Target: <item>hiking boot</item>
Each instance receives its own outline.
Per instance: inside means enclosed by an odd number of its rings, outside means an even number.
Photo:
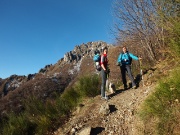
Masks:
[[[105,100],[108,100],[110,98],[107,96],[106,95]]]
[[[136,89],[136,86],[131,87],[134,89]]]
[[[127,90],[128,89],[127,86],[124,86],[124,90]]]
[[[110,98],[108,96],[104,97],[100,97],[102,98],[100,99],[107,100]]]
[[[101,99],[105,99],[105,97],[101,97]]]

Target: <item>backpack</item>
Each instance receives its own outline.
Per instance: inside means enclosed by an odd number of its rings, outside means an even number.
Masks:
[[[132,57],[128,54],[130,53],[128,51],[127,54],[129,59],[129,63],[131,66],[132,61]],[[122,55],[125,53],[121,52],[121,61],[122,59]],[[122,66],[122,64],[120,63],[118,63],[118,67],[119,65]]]
[[[97,49],[94,54],[93,61],[95,62],[95,66],[97,71],[101,71],[100,60],[101,60],[101,56],[99,51]]]

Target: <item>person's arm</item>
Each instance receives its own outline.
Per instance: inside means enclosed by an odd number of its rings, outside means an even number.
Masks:
[[[139,60],[139,58],[131,53],[129,53],[130,57],[135,60]]]

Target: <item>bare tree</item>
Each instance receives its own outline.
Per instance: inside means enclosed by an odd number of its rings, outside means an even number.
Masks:
[[[165,33],[163,25],[160,25],[159,13],[157,12],[161,9],[157,5],[160,0],[116,0],[114,3],[114,7],[113,7],[115,15],[116,20],[115,23],[116,37],[118,41],[123,42],[127,40],[127,39],[131,39],[133,41],[139,41],[139,42],[138,46],[144,48],[151,60],[156,60],[156,53],[158,49],[164,48],[165,45],[164,40],[164,33]],[[165,3],[160,3],[161,6]]]

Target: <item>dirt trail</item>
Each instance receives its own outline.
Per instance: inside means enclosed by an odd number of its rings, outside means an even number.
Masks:
[[[90,128],[91,130],[91,135],[137,135],[137,131],[139,130],[137,125],[139,125],[138,119],[136,115],[138,107],[142,102],[154,89],[155,85],[153,83],[152,85],[143,87],[142,86],[136,89],[129,89],[125,91],[121,89],[117,90],[116,94],[111,94],[110,96],[109,94],[110,98],[108,101],[100,99],[100,95],[94,98],[87,101],[80,107],[77,108],[77,110],[67,123],[62,127],[57,130],[54,134],[55,135],[74,135],[78,134],[78,132],[86,128]],[[99,112],[102,105],[106,105],[108,104],[110,109],[110,113],[108,115],[104,115],[100,113]]]

